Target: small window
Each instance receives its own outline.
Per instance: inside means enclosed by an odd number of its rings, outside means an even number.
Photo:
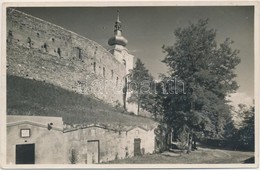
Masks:
[[[117,87],[118,83],[119,78],[117,76],[116,81],[116,85]]]
[[[20,136],[23,138],[27,138],[31,136],[31,132],[30,129],[21,129],[20,132]]]
[[[47,45],[48,44],[44,43],[43,47],[46,52],[47,52]]]
[[[126,66],[126,61],[127,60],[123,59],[123,65]]]
[[[103,66],[103,77],[105,77],[105,68]]]
[[[115,77],[114,76],[113,74],[114,74],[113,70],[111,70],[111,78]]]
[[[38,32],[37,35],[38,39],[40,36],[40,34]]]
[[[93,67],[95,73],[96,71],[96,62],[94,62]]]
[[[61,49],[59,47],[57,50],[58,55],[61,56]]]
[[[55,42],[55,39],[54,38],[50,39],[53,41],[51,42]]]
[[[82,59],[81,49],[78,47],[76,49],[76,54],[79,59]]]

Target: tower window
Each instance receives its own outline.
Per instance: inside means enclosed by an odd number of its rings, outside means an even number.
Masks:
[[[123,65],[126,66],[126,61],[127,60],[123,59]]]
[[[81,49],[78,47],[76,49],[76,54],[79,59],[82,59]]]

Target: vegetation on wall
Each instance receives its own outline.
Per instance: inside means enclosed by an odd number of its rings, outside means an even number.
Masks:
[[[42,81],[38,81],[15,76],[10,76],[10,74],[7,78],[7,115],[19,115],[42,116],[55,116],[62,117],[64,122],[67,124],[91,124],[96,123],[100,124],[116,126],[120,125],[129,126],[138,126],[150,128],[155,126],[156,122],[151,119],[127,114],[123,114],[120,109],[114,107],[100,100],[84,95],[78,94],[44,82]]]

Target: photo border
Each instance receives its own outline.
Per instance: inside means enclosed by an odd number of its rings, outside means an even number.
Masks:
[[[71,168],[75,169],[90,168],[104,168],[108,169],[113,168],[147,168],[151,169],[156,168],[227,168],[257,168],[259,165],[259,104],[259,55],[260,38],[259,37],[259,0],[249,1],[245,0],[239,1],[225,1],[221,0],[217,1],[191,1],[185,0],[185,1],[163,0],[165,1],[153,0],[146,1],[134,0],[123,1],[117,0],[112,1],[104,0],[99,1],[97,0],[84,0],[71,2],[67,0],[54,0],[56,1],[48,0],[41,1],[31,0],[26,0],[22,2],[18,0],[3,0],[1,3],[1,16],[2,22],[0,30],[1,32],[1,62],[0,95],[0,100],[1,104],[0,111],[0,139],[1,143],[0,148],[0,168],[13,168],[26,169],[31,168],[35,169],[58,168],[65,168],[63,169]],[[254,76],[255,110],[255,164],[98,164],[94,165],[86,164],[78,164],[74,165],[66,164],[46,164],[24,165],[8,165],[6,162],[6,152],[7,154],[6,145],[6,98],[6,9],[9,7],[71,7],[69,6],[78,7],[82,6],[89,7],[108,7],[119,6],[117,7],[130,6],[134,7],[143,6],[151,7],[149,6],[254,6]]]

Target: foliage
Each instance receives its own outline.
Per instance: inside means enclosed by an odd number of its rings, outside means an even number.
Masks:
[[[216,39],[216,31],[213,29],[208,29],[208,19],[204,20],[199,20],[197,24],[191,24],[185,28],[178,28],[175,32],[176,41],[173,46],[167,47],[163,46],[166,56],[163,61],[169,68],[169,74],[163,78],[163,81],[166,85],[167,92],[164,97],[164,120],[167,124],[175,129],[179,129],[186,126],[191,136],[196,132],[204,132],[205,135],[215,137],[221,138],[224,132],[224,128],[227,120],[231,117],[230,112],[230,108],[226,99],[227,94],[234,92],[239,87],[234,79],[236,75],[234,72],[236,66],[240,63],[240,59],[237,57],[239,50],[234,50],[230,47],[233,42],[228,38],[218,46]],[[177,81],[177,89],[170,89],[173,81]],[[173,90],[174,94],[169,92]]]
[[[71,164],[76,164],[78,160],[78,151],[77,153],[76,149],[71,149],[71,154],[69,158]]]
[[[150,128],[156,126],[157,123],[151,119],[138,116],[133,116],[129,114],[122,114],[123,109],[121,104],[118,108],[113,107],[110,105],[92,97],[75,93],[53,85],[39,81],[27,79],[20,77],[7,75],[7,115],[20,115],[43,116],[47,116],[62,117],[64,123],[73,125],[74,124],[89,124],[98,123],[100,124],[116,126],[120,123],[126,126],[141,126],[146,125]]]
[[[154,130],[155,136],[155,150],[157,153],[161,153],[166,150],[167,150],[167,138],[168,132],[167,125],[165,124],[161,124]]]
[[[255,140],[255,132],[254,128],[255,122],[254,124],[255,118],[255,111],[254,107],[250,107],[249,109],[243,111],[244,119],[242,123],[242,126],[238,131],[239,140],[247,149],[254,150]]]
[[[149,111],[153,110],[152,109],[151,106],[154,106],[155,102],[153,98],[154,98],[154,95],[151,90],[154,83],[153,77],[151,75],[139,58],[138,58],[135,64],[135,66],[130,72],[128,76],[129,77],[129,81],[128,83],[130,88],[131,94],[130,98],[128,100],[129,103],[136,103],[138,107],[138,115],[141,107],[143,109]]]

